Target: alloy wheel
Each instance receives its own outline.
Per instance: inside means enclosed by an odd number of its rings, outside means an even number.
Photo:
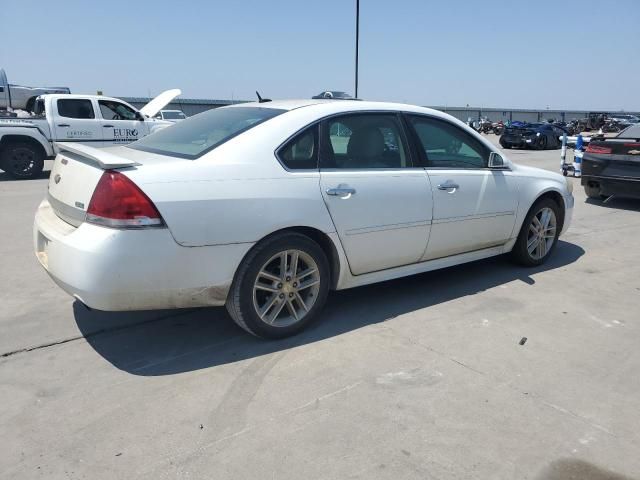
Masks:
[[[544,207],[537,213],[533,217],[528,230],[527,241],[527,252],[534,260],[539,260],[545,257],[553,245],[556,237],[557,220],[554,211],[550,208]]]
[[[294,324],[305,318],[316,302],[320,287],[320,271],[314,259],[304,251],[293,249],[280,252],[271,257],[258,272],[253,288],[253,305],[259,318],[268,325],[276,327],[286,327]]]

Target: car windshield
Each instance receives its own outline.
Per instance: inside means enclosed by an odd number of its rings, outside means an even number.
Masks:
[[[190,159],[196,159],[237,135],[286,111],[281,109],[256,107],[226,107],[211,110],[189,118],[141,139],[127,146],[133,149]]]
[[[184,113],[179,111],[163,111],[162,114],[164,119],[185,119],[186,117]]]

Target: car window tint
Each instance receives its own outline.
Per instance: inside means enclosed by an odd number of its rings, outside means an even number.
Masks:
[[[483,168],[488,165],[489,149],[476,139],[460,128],[447,121],[428,117],[410,116],[410,122],[413,126],[427,158],[428,166],[443,168]]]
[[[87,99],[59,99],[57,102],[58,114],[63,117],[79,119],[91,119],[95,118],[93,107],[91,101]]]
[[[126,105],[119,102],[99,100],[99,106],[103,119],[108,120],[136,120],[136,112]]]
[[[359,169],[402,168],[411,167],[407,147],[401,134],[402,130],[396,114],[352,114],[329,119],[325,130],[328,134],[327,143],[328,147],[322,156],[322,168]]]
[[[318,126],[314,125],[296,136],[284,145],[278,152],[278,156],[281,161],[287,168],[292,170],[305,169],[318,169]]]

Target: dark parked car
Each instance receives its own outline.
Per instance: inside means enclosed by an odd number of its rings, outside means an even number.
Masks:
[[[339,91],[324,91],[317,95],[313,95],[312,99],[325,99],[346,100],[357,100],[350,95],[345,92]]]
[[[502,148],[534,148],[539,149],[558,148],[562,145],[559,137],[563,135],[564,130],[558,126],[547,123],[530,123],[528,124],[513,126],[506,128],[499,141]]]
[[[635,124],[620,132],[616,137],[592,139],[583,156],[582,165],[582,174],[581,183],[585,190],[586,195],[590,198],[605,198],[612,195],[640,198],[640,124]]]

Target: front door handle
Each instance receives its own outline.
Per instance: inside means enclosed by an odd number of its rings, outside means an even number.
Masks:
[[[56,126],[61,127],[70,127],[70,125],[68,124],[59,124]]]
[[[448,193],[452,193],[456,190],[460,188],[459,185],[450,181],[447,181],[443,184],[438,184],[437,187],[440,190],[447,191],[451,190],[452,191]]]
[[[103,125],[103,128],[114,128],[114,126],[112,125]]]
[[[340,184],[338,187],[327,189],[326,193],[331,196],[337,196],[345,198],[348,198],[356,193],[355,189],[344,184]]]

